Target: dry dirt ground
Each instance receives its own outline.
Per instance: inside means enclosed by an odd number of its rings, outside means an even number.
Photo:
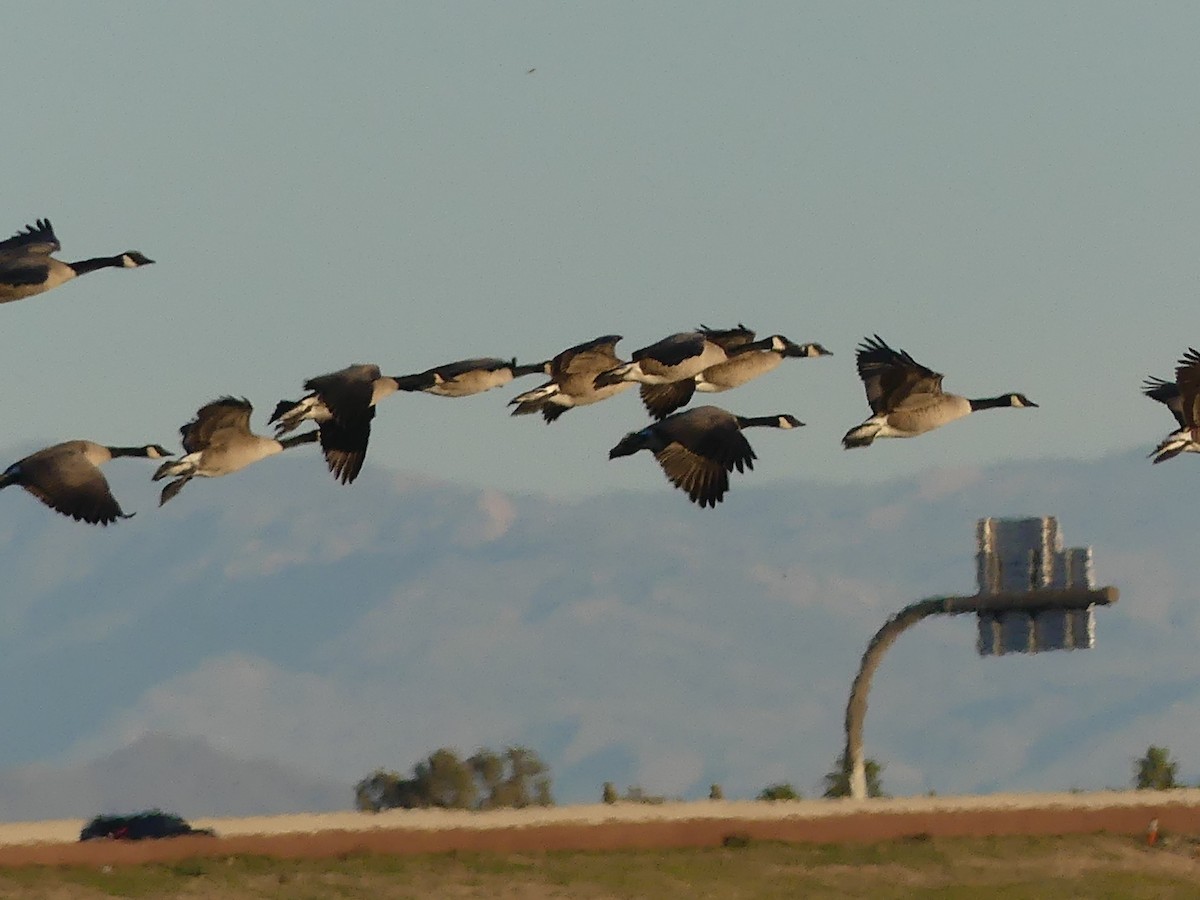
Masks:
[[[292,859],[338,857],[362,853],[411,855],[464,851],[515,853],[549,850],[610,850],[719,846],[732,836],[795,843],[866,843],[906,837],[967,837],[1106,833],[1144,836],[1152,819],[1164,833],[1200,835],[1200,789],[1164,792],[1115,792],[967,797],[775,802],[701,802],[654,805],[619,804],[481,813],[395,810],[380,814],[348,813],[232,819],[195,820],[194,825],[216,829],[217,838],[191,837],[133,843],[106,841],[77,842],[83,820],[0,824],[0,866],[132,864],[249,855]]]

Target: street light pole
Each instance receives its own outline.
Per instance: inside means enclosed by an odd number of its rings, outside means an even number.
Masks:
[[[867,795],[863,741],[863,732],[870,684],[885,652],[903,632],[929,616],[1019,611],[1033,613],[1054,610],[1086,609],[1093,605],[1110,605],[1118,601],[1119,592],[1114,586],[1098,589],[1045,589],[1021,592],[933,597],[913,603],[894,615],[881,627],[868,644],[852,686],[845,717],[846,742],[843,760],[849,771],[850,797],[863,800]]]

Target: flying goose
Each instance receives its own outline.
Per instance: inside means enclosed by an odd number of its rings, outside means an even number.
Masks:
[[[72,440],[44,448],[9,466],[0,476],[0,488],[18,484],[42,502],[63,515],[91,524],[106,525],[120,518],[130,518],[135,514],[123,512],[99,466],[116,457],[139,457],[158,459],[170,456],[170,452],[157,443],[136,447],[108,446],[85,440]]]
[[[27,226],[12,237],[0,242],[0,303],[13,301],[43,293],[80,275],[106,267],[123,268],[134,268],[154,263],[138,251],[129,251],[112,257],[100,257],[68,263],[52,258],[51,253],[61,250],[61,246],[48,219],[39,219],[34,226]]]
[[[609,459],[631,455],[644,449],[652,452],[670,481],[702,507],[713,507],[722,500],[729,486],[728,475],[736,468],[740,473],[752,468],[756,456],[741,430],[750,427],[796,428],[804,424],[793,416],[785,414],[759,417],[742,417],[715,406],[699,406],[671,415],[637,432],[630,433],[609,451]]]
[[[247,400],[226,396],[202,406],[197,412],[194,419],[180,428],[184,455],[161,465],[153,476],[154,482],[168,477],[175,479],[165,486],[160,496],[160,506],[173,498],[193,477],[218,477],[234,473],[251,464],[297,445],[314,442],[318,439],[318,431],[311,431],[281,441],[251,433],[249,422],[253,407]]]
[[[466,397],[507,384],[515,378],[538,373],[549,374],[549,362],[524,365],[519,365],[516,359],[484,358],[475,358],[450,363],[411,375],[396,377],[400,391],[418,391],[445,397]]]
[[[918,363],[906,352],[893,350],[878,336],[863,339],[856,352],[857,366],[873,415],[861,424],[847,432],[841,441],[846,449],[869,446],[876,438],[905,438],[923,434],[978,410],[1005,407],[1034,407],[1038,406],[1021,393],[1010,393],[991,398],[973,399],[942,392],[942,375]]]
[[[595,381],[597,387],[609,386],[626,380],[648,384],[664,384],[691,378],[710,366],[726,360],[731,350],[740,344],[753,340],[754,333],[740,325],[734,329],[719,331],[702,327],[695,331],[676,333],[633,353],[630,362],[621,364],[597,375]]]
[[[355,364],[338,371],[308,379],[302,387],[310,393],[298,401],[279,401],[269,421],[276,422],[276,438],[293,430],[307,419],[318,423],[321,446],[330,471],[343,485],[353,482],[361,471],[365,459],[376,403],[399,390],[399,379],[381,375],[379,367],[373,364]]]
[[[548,367],[549,381],[535,389],[521,394],[512,399],[508,405],[517,407],[510,413],[515,416],[540,412],[547,423],[552,422],[569,409],[596,403],[609,398],[633,386],[632,381],[619,381],[613,384],[600,387],[595,384],[596,376],[622,363],[615,353],[615,346],[622,338],[618,335],[605,335],[564,350],[551,360]]]
[[[1185,452],[1200,452],[1200,410],[1197,402],[1200,397],[1200,353],[1191,347],[1180,360],[1176,370],[1176,382],[1172,383],[1156,378],[1147,378],[1143,385],[1143,394],[1164,404],[1173,414],[1180,427],[1165,438],[1151,454],[1154,463],[1159,463]]]
[[[661,385],[644,384],[640,386],[641,399],[652,417],[660,419],[689,403],[695,391],[706,393],[724,392],[740,386],[775,369],[784,358],[810,358],[833,355],[819,343],[797,344],[782,335],[776,334],[758,341],[753,341],[727,349],[728,359],[707,368],[692,378]]]

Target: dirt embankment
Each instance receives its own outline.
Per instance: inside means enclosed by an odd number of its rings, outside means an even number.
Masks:
[[[1152,819],[1163,832],[1200,834],[1200,789],[1165,792],[1105,792],[1084,794],[999,795],[978,797],[908,798],[864,801],[700,802],[656,805],[620,804],[474,813],[440,810],[395,810],[380,814],[340,813],[229,819],[200,819],[192,824],[217,830],[218,838],[190,837],[133,843],[106,841],[77,842],[83,820],[0,824],[0,866],[35,864],[130,864],[204,856],[267,855],[283,858],[316,858],[357,853],[528,852],[537,850],[655,848],[718,845],[732,835],[761,840],[830,843],[879,841],[920,835],[941,836],[1032,835],[1095,833],[1145,834]]]

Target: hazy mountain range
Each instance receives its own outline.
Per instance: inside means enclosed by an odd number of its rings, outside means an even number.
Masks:
[[[0,819],[90,815],[105,807],[171,806],[187,816],[349,807],[353,782],[378,766],[405,771],[436,747],[527,744],[549,761],[559,802],[595,801],[605,780],[671,796],[700,797],[717,781],[732,799],[785,779],[811,794],[840,751],[846,694],[867,639],[891,612],[924,595],[974,591],[974,522],[984,515],[1057,515],[1069,546],[1093,545],[1097,582],[1122,588],[1120,604],[1097,612],[1098,647],[1091,651],[979,660],[969,619],[927,622],[898,641],[877,676],[867,721],[867,751],[885,763],[884,784],[894,794],[1126,786],[1134,759],[1152,742],[1170,746],[1191,778],[1200,764],[1196,578],[1200,571],[1185,493],[1200,476],[1193,458],[1151,467],[1140,451],[1093,461],[1031,461],[985,469],[937,468],[911,479],[861,487],[793,483],[764,488],[741,476],[721,508],[701,512],[663,481],[659,489],[568,500],[464,488],[370,466],[350,489],[319,475],[314,458],[279,458],[227,479],[194,483],[169,506],[155,510],[153,490],[133,462],[108,467],[116,492],[139,516],[104,530],[65,521],[15,489],[2,494],[0,671],[6,684],[0,751]]]
[[[147,734],[127,746],[87,763],[53,766],[35,763],[0,772],[0,808],[4,820],[21,821],[36,819],[89,818],[96,814],[121,814],[154,808],[183,812],[189,817],[217,815],[234,816],[345,809],[350,803],[353,791],[345,784],[303,775],[282,764],[268,760],[249,760],[217,751],[202,738]]]

